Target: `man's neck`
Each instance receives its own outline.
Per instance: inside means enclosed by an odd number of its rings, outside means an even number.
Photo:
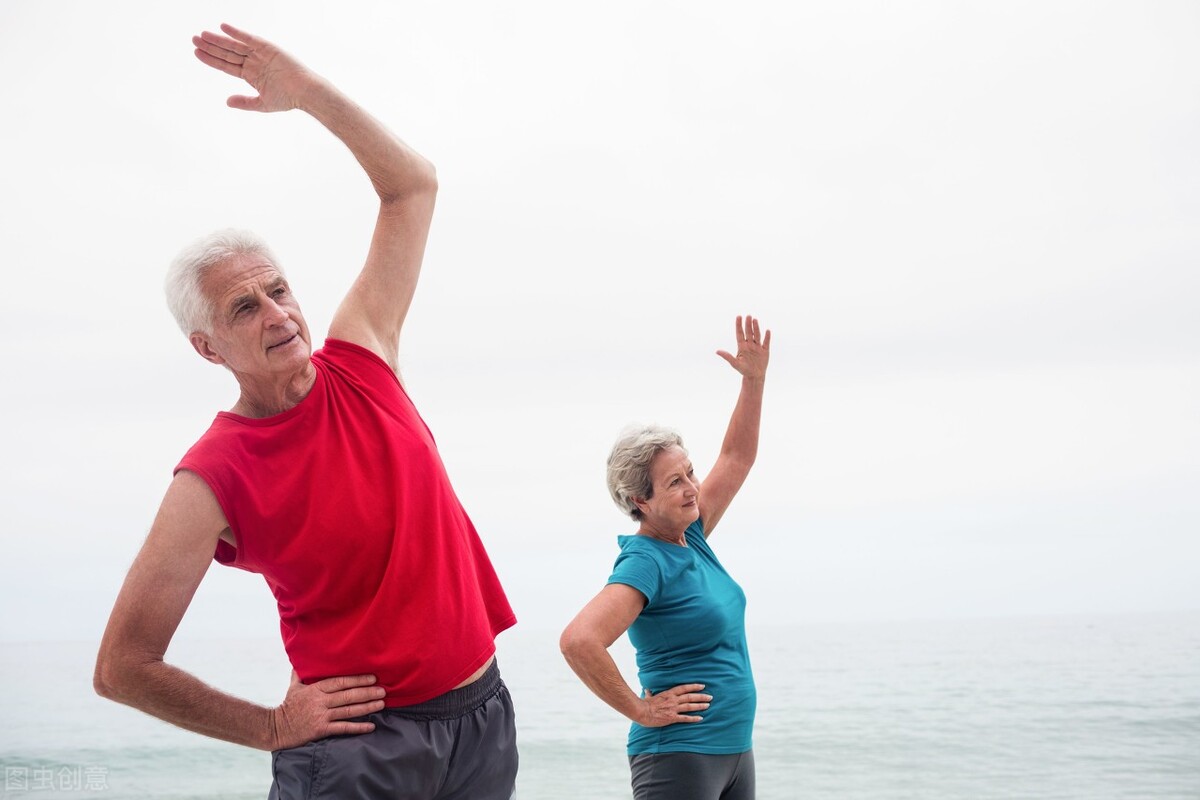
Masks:
[[[280,414],[298,405],[310,392],[315,382],[316,371],[310,360],[303,368],[286,379],[278,381],[268,381],[235,374],[241,389],[241,394],[236,404],[230,409],[231,413],[250,418],[260,419]]]

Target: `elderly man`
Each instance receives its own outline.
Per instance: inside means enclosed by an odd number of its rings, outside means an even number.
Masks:
[[[215,234],[184,251],[172,266],[167,283],[169,304],[198,354],[229,369],[241,387],[238,400],[184,456],[115,604],[98,656],[95,684],[98,693],[199,733],[275,752],[271,797],[510,798],[518,766],[511,701],[495,666],[495,636],[516,620],[475,530],[453,491],[430,434],[401,385],[397,370],[399,337],[417,282],[437,191],[434,168],[345,96],[276,46],[225,24],[224,35],[207,32],[193,39],[200,62],[248,82],[258,95],[229,97],[232,108],[266,112],[300,109],[315,118],[349,148],[372,182],[381,204],[365,265],[337,311],[324,347],[313,353],[309,330],[284,275],[265,246],[250,235],[229,231]],[[169,643],[212,559],[262,574],[277,599],[284,645],[296,673],[281,705],[268,709],[226,694],[162,660]]]

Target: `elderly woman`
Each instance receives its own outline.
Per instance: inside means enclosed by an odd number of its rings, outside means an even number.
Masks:
[[[560,645],[570,666],[596,695],[632,721],[627,745],[635,800],[682,798],[689,800],[744,800],[754,797],[754,771],[751,739],[756,699],[744,628],[745,594],[720,564],[707,541],[748,474],[756,456],[770,332],[760,337],[759,321],[749,316],[736,320],[737,354],[717,351],[742,377],[741,390],[716,463],[703,482],[697,479],[679,434],[653,426],[628,432],[617,441],[608,460],[608,487],[617,505],[639,523],[636,535],[617,537],[621,551],[606,586],[563,631]],[[626,630],[637,653],[641,695],[627,686],[607,649]]]

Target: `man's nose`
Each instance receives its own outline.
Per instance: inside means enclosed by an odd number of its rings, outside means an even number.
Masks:
[[[289,313],[272,299],[268,298],[264,303],[265,315],[265,320],[268,327],[274,327],[279,325],[286,321],[289,317]]]

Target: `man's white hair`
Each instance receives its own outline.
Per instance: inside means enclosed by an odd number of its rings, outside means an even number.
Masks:
[[[194,332],[211,333],[214,316],[213,300],[205,295],[202,286],[204,274],[219,263],[237,255],[260,255],[268,259],[282,275],[283,271],[278,261],[263,240],[253,232],[231,228],[215,231],[198,239],[182,250],[169,266],[164,284],[168,307],[184,334],[188,336]]]

